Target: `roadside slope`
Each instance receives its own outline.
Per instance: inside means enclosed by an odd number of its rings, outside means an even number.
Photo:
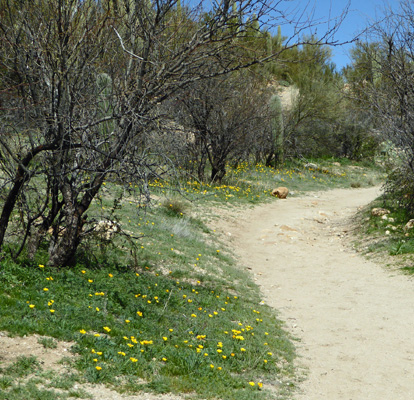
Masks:
[[[300,340],[298,344],[299,363],[309,370],[308,378],[301,384],[295,399],[300,400],[341,399],[366,400],[375,399],[410,400],[414,398],[414,350],[413,341],[414,319],[414,281],[408,277],[390,272],[358,255],[343,243],[344,232],[348,231],[349,218],[362,206],[367,204],[379,195],[378,188],[364,189],[339,189],[280,200],[254,208],[233,218],[224,218],[218,224],[231,237],[232,247],[243,265],[251,269],[268,304],[278,309],[289,330]]]

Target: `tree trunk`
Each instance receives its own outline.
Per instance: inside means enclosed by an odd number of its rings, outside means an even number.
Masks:
[[[76,198],[76,192],[69,180],[63,184],[62,191],[64,206],[62,210],[64,219],[64,229],[59,233],[54,231],[54,240],[52,239],[49,249],[49,266],[54,267],[66,266],[71,262],[82,239],[82,230],[87,218],[85,214],[94,198],[99,191],[106,176],[106,172],[97,175],[79,202]],[[110,156],[103,165],[103,170],[107,170],[111,160]]]
[[[265,163],[266,167],[270,167],[272,166],[272,162],[274,158],[274,153],[273,151],[271,152],[267,155]]]
[[[81,239],[82,228],[85,222],[85,220],[79,212],[74,210],[69,206],[65,213],[68,220],[60,235],[56,233],[54,240],[52,239],[49,249],[49,261],[48,266],[55,267],[65,266],[69,264],[73,258],[80,243]]]
[[[17,169],[12,187],[9,193],[3,206],[2,211],[0,218],[0,248],[1,250],[4,240],[4,239],[11,215],[15,207],[17,201],[19,197],[20,192],[24,184],[30,179],[30,175],[27,168],[35,156],[40,152],[52,149],[56,146],[52,144],[50,145],[41,145],[35,148],[26,154],[26,155],[21,161]]]
[[[205,177],[205,165],[206,167],[207,156],[204,154],[202,154],[199,161],[197,170],[198,178],[201,182],[203,182]]]
[[[221,183],[221,182],[224,177],[226,173],[225,165],[219,164],[221,165],[214,166],[216,165],[212,165],[211,180],[213,182],[217,182]]]

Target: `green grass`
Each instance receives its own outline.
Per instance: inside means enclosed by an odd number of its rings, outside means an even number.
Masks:
[[[64,375],[59,375],[54,377],[51,381],[49,385],[51,387],[67,390],[72,389],[75,384],[78,380],[79,379],[76,375],[72,374],[66,374]]]
[[[57,348],[57,342],[52,338],[43,337],[38,339],[38,343],[42,345],[45,349],[53,349]]]
[[[361,222],[359,229],[360,234],[363,239],[363,243],[370,243],[362,249],[365,253],[377,256],[384,254],[392,257],[391,265],[398,266],[404,272],[410,274],[414,274],[414,237],[414,229],[408,230],[404,229],[405,224],[412,218],[398,205],[398,199],[387,198],[389,199],[379,198],[363,210],[360,214],[359,218]],[[371,215],[371,210],[378,207],[385,208],[391,212],[384,217],[375,216]],[[362,248],[361,244],[357,247]]]
[[[367,187],[381,183],[384,178],[384,174],[376,165],[363,162],[355,162],[351,165],[348,159],[328,159],[326,160],[310,160],[316,167],[304,167],[310,163],[301,161],[292,161],[279,168],[267,167],[261,164],[253,165],[242,163],[236,168],[227,165],[227,174],[221,184],[212,184],[202,183],[196,180],[186,180],[181,183],[181,193],[189,199],[200,201],[204,204],[215,203],[232,205],[249,204],[255,204],[270,200],[270,194],[275,187],[282,186],[287,186],[291,192],[299,192],[325,190],[337,187]],[[162,181],[154,181],[150,184],[155,193],[167,197],[172,193],[176,193],[176,186],[170,186],[168,182]]]
[[[15,361],[8,366],[0,369],[0,399],[5,400],[38,400],[80,398],[86,399],[91,397],[86,391],[81,388],[74,388],[74,384],[81,382],[77,375],[65,373],[61,375],[57,374],[56,371],[43,371],[41,364],[36,357],[30,355],[28,356],[18,356]]]
[[[365,166],[354,169],[327,160],[318,163],[318,168],[305,168],[299,162],[282,169],[243,165],[231,170],[221,185],[202,184],[196,181],[183,181],[180,192],[185,196],[179,196],[175,186],[164,181],[152,181],[152,191],[157,200],[145,207],[131,194],[125,195],[122,188],[114,182],[107,182],[102,196],[96,201],[89,214],[91,219],[115,221],[119,229],[108,239],[104,232],[91,234],[80,247],[74,266],[59,270],[47,268],[47,243],[30,262],[23,253],[17,263],[5,258],[0,263],[0,329],[21,336],[35,333],[46,337],[38,340],[46,349],[54,348],[57,340],[74,341],[75,361],[71,361],[71,373],[50,377],[43,375],[43,387],[30,380],[23,374],[17,382],[13,380],[17,373],[9,369],[2,377],[0,385],[7,399],[49,398],[59,388],[58,398],[88,396],[80,389],[74,391],[74,382],[81,381],[106,384],[126,393],[142,390],[158,393],[190,393],[193,397],[247,400],[281,398],[289,395],[297,380],[293,364],[295,353],[293,340],[284,330],[274,311],[262,303],[259,291],[248,274],[238,267],[231,252],[215,233],[211,220],[217,207],[241,206],[277,200],[269,195],[274,187],[287,186],[293,194],[308,190],[320,190],[335,187],[351,187],[353,182],[359,182],[360,186],[369,186],[381,178],[381,173]],[[33,359],[32,372],[37,366]]]
[[[41,368],[35,356],[19,356],[14,363],[13,363],[2,371],[6,375],[14,377],[23,377],[28,375]]]
[[[60,394],[52,390],[39,387],[39,384],[43,383],[43,379],[41,379],[42,368],[36,357],[30,355],[28,356],[18,356],[15,361],[6,367],[0,368],[0,400],[27,400],[36,399],[40,400],[65,399],[67,398],[66,394]]]
[[[41,389],[37,386],[35,382],[22,383],[24,384],[13,385],[9,390],[5,391],[0,391],[0,400],[19,400],[23,399],[28,400],[47,400],[66,399],[67,395],[63,395],[53,390]]]
[[[177,279],[172,272],[164,274],[148,267],[141,269],[103,267],[99,268],[54,270],[41,266],[28,265],[24,267],[9,262],[2,265],[8,279],[0,278],[3,289],[1,300],[0,328],[16,335],[41,334],[61,339],[77,341],[72,350],[77,354],[76,367],[91,382],[115,383],[115,378],[134,376],[142,378],[147,382],[140,388],[150,390],[165,387],[174,392],[195,392],[208,397],[219,396],[224,399],[241,396],[247,391],[251,397],[259,390],[248,383],[293,377],[291,364],[294,356],[294,349],[280,322],[275,317],[272,310],[260,304],[260,297],[226,290],[221,286]],[[34,367],[33,362],[20,360],[13,370],[15,375]],[[26,282],[16,289],[15,281]]]

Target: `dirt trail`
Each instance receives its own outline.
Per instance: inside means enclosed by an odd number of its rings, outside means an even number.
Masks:
[[[360,207],[372,201],[379,193],[378,188],[346,190],[342,189],[299,197],[293,197],[257,207],[241,214],[235,219],[222,219],[219,224],[231,238],[231,245],[243,264],[251,269],[268,304],[280,310],[280,318],[286,321],[287,328],[300,340],[298,346],[299,362],[309,370],[307,379],[301,384],[295,400],[414,400],[414,280],[397,273],[393,273],[355,253],[343,240],[344,232],[349,229],[349,219]]]

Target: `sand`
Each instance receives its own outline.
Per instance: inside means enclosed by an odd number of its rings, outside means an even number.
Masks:
[[[297,348],[299,365],[307,370],[308,374],[295,395],[294,400],[414,400],[414,279],[368,260],[354,250],[350,244],[350,219],[360,207],[369,203],[379,195],[379,188],[365,189],[341,189],[278,200],[222,219],[216,223],[231,240],[231,247],[239,258],[239,262],[250,269],[261,288],[265,301],[280,312],[280,318],[286,322],[286,327],[299,341]]]

